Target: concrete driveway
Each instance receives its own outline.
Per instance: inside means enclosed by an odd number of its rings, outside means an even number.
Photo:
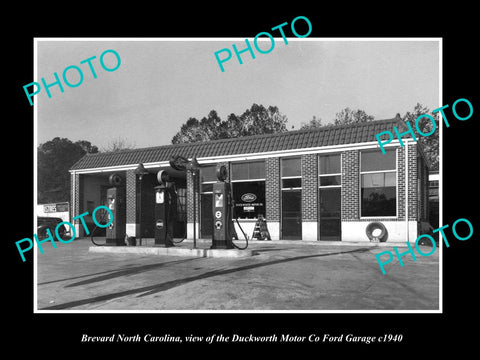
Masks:
[[[429,257],[418,256],[416,263],[409,257],[402,258],[406,266],[401,267],[396,259],[386,266],[386,275],[382,275],[374,254],[393,248],[364,245],[355,245],[289,242],[252,242],[249,248],[255,250],[257,255],[245,258],[195,258],[191,257],[92,253],[87,250],[93,245],[87,237],[68,244],[58,243],[55,250],[48,244],[44,244],[45,254],[37,253],[37,298],[38,310],[100,311],[111,310],[179,310],[183,311],[206,310],[439,310],[439,261],[438,250]],[[192,248],[190,241],[179,246]],[[207,247],[209,243],[199,243],[200,247]]]

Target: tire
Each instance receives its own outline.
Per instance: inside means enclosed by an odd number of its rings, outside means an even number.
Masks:
[[[384,242],[386,241],[388,236],[388,232],[386,228],[383,223],[379,222],[373,222],[366,226],[366,234],[370,241],[374,241],[374,239],[378,239],[379,242]],[[371,235],[375,229],[380,229],[381,231],[380,235],[376,236]]]

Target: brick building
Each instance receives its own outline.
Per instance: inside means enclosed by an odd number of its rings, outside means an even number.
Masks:
[[[72,216],[88,211],[90,213],[99,205],[105,204],[109,176],[114,173],[123,177],[126,201],[126,221],[125,232],[130,236],[139,236],[140,228],[143,238],[154,237],[154,186],[158,185],[156,175],[159,170],[168,169],[174,177],[179,199],[177,207],[178,217],[175,227],[175,237],[193,237],[194,202],[196,206],[196,234],[201,238],[211,238],[213,222],[212,207],[212,184],[216,181],[215,168],[218,163],[226,164],[235,202],[234,213],[246,234],[252,236],[256,220],[261,213],[266,219],[272,240],[291,240],[370,241],[366,234],[366,226],[373,222],[381,222],[388,232],[383,241],[396,242],[415,241],[428,217],[428,168],[420,146],[409,137],[402,137],[404,147],[396,140],[385,146],[386,154],[382,155],[374,135],[383,131],[393,131],[393,127],[408,130],[398,115],[396,118],[345,126],[329,126],[312,130],[304,130],[188,144],[178,144],[110,153],[88,154],[71,167]],[[201,166],[197,180],[190,172],[183,173],[170,168],[169,160],[175,154],[191,159],[195,155]],[[141,162],[149,172],[141,181],[134,171]],[[83,230],[78,218],[75,225],[82,236]]]

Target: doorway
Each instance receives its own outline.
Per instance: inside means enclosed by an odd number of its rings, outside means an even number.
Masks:
[[[333,187],[331,188],[319,188],[319,239],[323,241],[341,241],[341,187]]]
[[[302,228],[301,205],[301,190],[283,190],[282,193],[282,240],[302,240]]]

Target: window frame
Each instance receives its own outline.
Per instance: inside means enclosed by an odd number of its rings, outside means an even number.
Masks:
[[[200,181],[199,188],[199,194],[213,194],[213,188],[212,191],[203,191],[202,186],[202,185],[207,184],[213,184],[217,182],[216,180],[211,180],[213,181]],[[205,164],[203,167],[203,168],[217,166],[214,164]],[[201,174],[202,168],[200,168],[200,172],[199,177],[201,180]]]
[[[359,152],[359,215],[360,219],[373,219],[371,220],[380,219],[398,219],[399,215],[399,204],[398,167],[398,148],[393,149],[387,149],[386,151],[395,151],[395,169],[385,170],[362,171],[362,152],[375,152],[369,149],[361,150]],[[362,175],[368,174],[381,173],[395,172],[395,185],[396,189],[395,194],[396,198],[395,215],[388,215],[362,216]]]
[[[318,188],[341,188],[342,186],[343,179],[342,174],[343,170],[342,161],[342,153],[327,153],[325,154],[319,154],[318,157],[317,161],[318,171]],[[340,172],[336,173],[320,174],[320,165],[321,157],[324,156],[328,156],[330,155],[339,155],[340,157]],[[321,185],[321,177],[330,177],[333,176],[340,176],[340,184],[334,185]]]
[[[265,159],[261,159],[259,160],[239,161],[230,162],[229,165],[230,182],[236,182],[257,181],[266,180],[266,174],[265,163],[266,165]],[[259,163],[262,162],[264,167],[264,177],[262,178],[254,178],[240,179],[234,180],[234,175],[233,168],[235,164],[242,164],[255,163]]]
[[[261,178],[241,179],[235,180],[233,176],[233,170],[232,168],[234,164],[248,163],[257,162],[263,162],[264,166],[266,166],[266,162],[264,158],[259,160],[241,161],[230,162],[229,165],[230,182],[231,186],[232,198],[234,198],[235,183],[259,182],[264,182],[265,194],[265,199],[263,207],[264,211],[263,216],[265,216],[267,198],[266,195],[266,168],[264,172],[265,177]],[[258,219],[258,215],[253,218],[239,218],[239,221],[246,222],[256,222]],[[234,213],[235,215],[235,208]]]
[[[281,191],[298,190],[302,190],[302,171],[301,160],[301,156],[293,156],[289,157],[284,157],[280,158],[280,187]],[[300,175],[284,176],[283,175],[283,169],[282,160],[284,159],[298,159],[300,162]],[[298,187],[284,187],[283,184],[283,180],[286,179],[300,179],[300,186]]]

